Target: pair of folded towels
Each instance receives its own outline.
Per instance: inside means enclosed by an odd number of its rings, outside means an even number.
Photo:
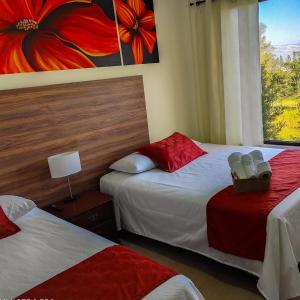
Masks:
[[[247,154],[243,154],[239,152],[235,152],[231,154],[228,158],[228,160],[233,176],[237,179],[262,178],[270,178],[272,175],[272,171],[269,162],[265,161],[264,160],[262,152],[259,150],[255,150]]]

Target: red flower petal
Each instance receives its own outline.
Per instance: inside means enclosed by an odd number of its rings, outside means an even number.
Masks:
[[[117,31],[115,22],[106,16],[100,5],[92,4],[87,6],[63,7],[57,10],[57,11],[52,18],[51,15],[48,23],[48,19],[46,25],[48,30],[54,33],[63,40],[76,46],[88,55],[95,56],[105,56],[120,52]]]
[[[28,40],[26,44],[25,51],[27,57],[30,63],[36,71],[41,71],[58,70],[69,69],[86,68],[95,67],[95,65],[83,54],[79,51],[67,46],[54,35],[48,33],[42,32],[36,32],[28,37]]]
[[[146,30],[141,27],[140,26],[138,30],[142,38],[144,44],[148,52],[152,54],[155,44],[157,39],[156,34],[154,31],[150,31]]]
[[[25,19],[30,19],[37,20],[37,17],[41,9],[43,4],[43,0],[0,0],[0,31],[8,27],[15,26],[20,20]]]
[[[34,70],[32,69],[23,53],[22,46],[23,41],[27,33],[16,32],[10,31],[12,32],[0,32],[0,73],[3,74],[15,73],[26,72],[33,72]]]
[[[121,24],[118,25],[120,38],[123,43],[128,44],[131,42],[132,38],[133,34],[132,36],[131,30],[130,32],[126,27]]]
[[[127,0],[127,4],[131,7],[136,14],[138,18],[142,17],[145,13],[147,9],[145,4],[143,0]]]
[[[134,11],[126,4],[121,0],[115,0],[116,11],[119,19],[120,19],[121,23],[129,29],[132,29],[134,26],[136,22],[136,15]]]
[[[143,44],[142,39],[139,35],[135,35],[133,38],[132,45],[131,44],[134,60],[135,64],[142,64],[143,62],[144,55],[143,48]]]
[[[39,22],[48,15],[56,9],[61,6],[68,3],[92,3],[92,0],[46,0],[41,13],[39,17]],[[15,0],[11,0],[9,1],[13,1]],[[31,0],[33,1],[35,0]]]
[[[7,20],[1,19],[0,20],[0,31],[4,31],[9,29],[9,28],[13,26],[11,22]]]
[[[139,20],[139,25],[143,27],[144,29],[148,30],[152,30],[154,28],[155,24],[155,19],[154,12],[149,10],[148,10],[144,16]]]

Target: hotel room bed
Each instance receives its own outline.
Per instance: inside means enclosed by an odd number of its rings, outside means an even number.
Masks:
[[[0,241],[0,263],[1,267],[0,276],[0,299],[11,299],[18,296],[45,281],[77,264],[110,246],[116,245],[114,243],[97,235],[58,218],[38,208],[35,208],[14,222],[22,229],[18,233]],[[143,299],[148,300],[154,299],[169,300],[180,299],[187,300],[196,300],[203,299],[200,293],[189,279],[182,275],[178,275],[171,278],[159,286]],[[85,299],[89,299],[88,294]]]
[[[200,157],[172,174],[156,169],[134,175],[114,171],[100,178],[100,191],[110,194],[114,197],[115,208],[118,227],[128,231],[202,254],[218,261],[244,270],[259,277],[258,288],[265,297],[272,300],[293,298],[300,295],[300,275],[297,264],[300,260],[300,188],[295,191],[287,197],[269,213],[267,224],[267,240],[264,261],[252,260],[239,257],[224,253],[209,247],[207,237],[206,212],[206,206],[210,198],[226,187],[232,184],[227,158],[234,150],[246,153],[254,149],[259,149],[263,152],[264,158],[268,160],[280,153],[283,149],[267,148],[259,148],[205,144],[200,144],[201,148],[209,153]]]

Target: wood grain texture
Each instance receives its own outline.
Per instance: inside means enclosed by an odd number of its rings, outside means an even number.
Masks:
[[[97,188],[99,183],[99,177],[108,172],[108,167],[112,162],[149,142],[148,129],[142,76],[128,77],[31,88],[12,90],[0,91],[0,194],[14,194],[32,199],[41,207],[65,198],[68,194],[66,179],[51,179],[48,167],[47,158],[52,155],[73,150],[79,151],[83,170],[71,177],[72,187],[76,193]]]

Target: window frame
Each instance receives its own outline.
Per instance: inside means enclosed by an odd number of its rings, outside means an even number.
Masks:
[[[268,140],[266,141],[265,139],[264,144],[271,145],[281,146],[279,145],[286,146],[295,146],[299,147],[300,146],[300,142],[289,141],[277,140]]]

